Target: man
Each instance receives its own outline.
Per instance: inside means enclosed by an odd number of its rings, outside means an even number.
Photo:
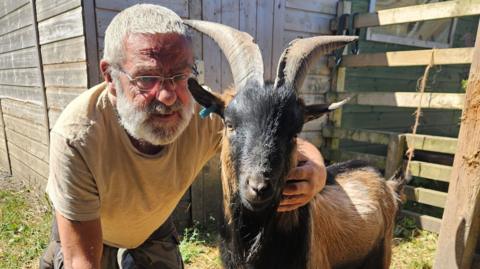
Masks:
[[[219,148],[223,124],[219,118],[199,120],[193,100],[187,88],[187,78],[192,74],[193,58],[192,44],[181,19],[173,12],[163,7],[147,4],[130,7],[116,16],[106,30],[104,56],[100,63],[105,82],[87,91],[74,100],[62,113],[51,133],[50,172],[47,191],[55,209],[57,227],[53,228],[53,240],[41,261],[41,268],[183,268],[178,249],[175,229],[169,216],[200,170]],[[292,170],[289,177],[296,181],[284,190],[285,197],[278,211],[292,210],[307,203],[324,186],[326,176],[322,157],[313,145],[300,140],[299,145],[299,155],[306,160],[305,164]]]

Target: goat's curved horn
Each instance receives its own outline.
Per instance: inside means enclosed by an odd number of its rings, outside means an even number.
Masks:
[[[247,81],[254,80],[258,85],[263,87],[264,83],[263,76],[263,62],[260,50],[253,38],[248,33],[237,30],[228,26],[217,23],[197,20],[184,20],[185,24],[211,37],[219,46],[229,62],[232,72],[234,82],[237,89],[242,89]]]
[[[349,43],[359,38],[355,36],[318,36],[314,37],[301,39],[296,39],[290,42],[288,46],[283,52],[280,58],[277,69],[277,76],[275,80],[274,89],[285,85],[288,87],[293,87],[295,91],[299,91],[302,85],[310,65],[316,61],[322,56],[327,54],[334,50],[342,47]]]

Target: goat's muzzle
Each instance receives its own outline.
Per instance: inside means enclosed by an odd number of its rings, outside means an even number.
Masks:
[[[260,211],[264,209],[270,205],[274,194],[272,184],[270,179],[266,177],[259,175],[248,175],[245,179],[244,183],[241,189],[242,202],[247,208],[253,211]]]

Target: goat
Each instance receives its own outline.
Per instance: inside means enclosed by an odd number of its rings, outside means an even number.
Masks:
[[[305,77],[309,65],[321,56],[352,41],[356,37],[336,36],[326,36],[298,39],[291,42],[280,58],[275,83],[265,83],[263,79],[263,64],[259,48],[248,34],[220,24],[202,21],[188,20],[184,23],[211,37],[220,47],[232,68],[235,90],[222,95],[206,91],[192,77],[188,82],[190,92],[197,102],[223,118],[225,126],[223,133],[221,159],[225,222],[225,226],[221,233],[222,240],[221,255],[225,268],[388,268],[390,263],[393,229],[398,203],[397,195],[401,188],[400,180],[385,181],[379,172],[362,161],[352,161],[327,167],[328,184],[309,204],[291,212],[280,213],[276,210],[281,199],[286,176],[292,166],[296,164],[295,151],[297,134],[301,131],[303,124],[337,108],[344,103],[306,105],[297,95]]]

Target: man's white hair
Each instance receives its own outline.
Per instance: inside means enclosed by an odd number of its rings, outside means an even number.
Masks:
[[[106,30],[104,44],[104,54],[103,59],[112,65],[119,66],[123,60],[124,54],[124,40],[129,34],[136,33],[145,34],[168,33],[177,33],[189,37],[186,27],[180,17],[176,13],[171,10],[161,6],[150,4],[137,4],[122,11],[113,18]]]

